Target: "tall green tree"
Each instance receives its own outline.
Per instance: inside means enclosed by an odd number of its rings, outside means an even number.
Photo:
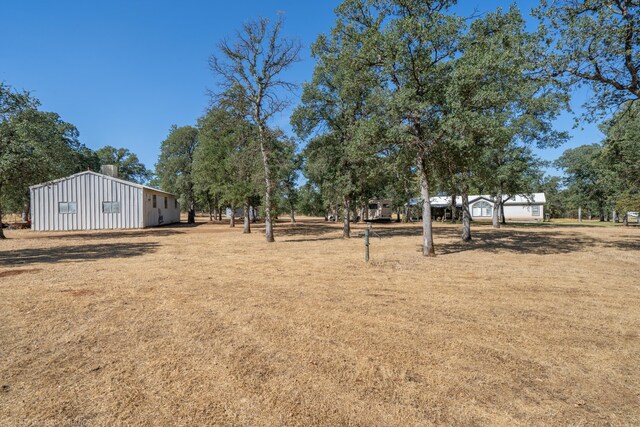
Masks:
[[[230,226],[235,226],[234,209],[241,206],[244,208],[244,232],[250,234],[251,230],[249,213],[253,203],[261,189],[259,182],[262,177],[260,167],[259,148],[257,131],[253,125],[240,116],[231,111],[220,108],[212,108],[204,117],[199,120],[199,145],[194,156],[194,178],[196,186],[196,191],[217,195],[222,203],[231,209]]]
[[[430,196],[432,189],[434,154],[435,147],[442,142],[442,126],[444,103],[443,88],[449,76],[452,63],[458,50],[458,41],[465,22],[448,11],[454,1],[346,0],[337,8],[338,19],[334,30],[351,50],[360,52],[352,58],[355,64],[373,69],[382,81],[381,87],[388,91],[385,97],[387,101],[388,123],[393,125],[392,139],[410,153],[415,159],[419,178],[423,215],[423,255],[435,256],[432,228]]]
[[[640,50],[640,4],[634,0],[588,0],[584,1],[564,0],[542,0],[540,6],[534,11],[547,35],[549,48],[545,63],[549,73],[558,77],[571,88],[577,85],[588,85],[595,94],[587,104],[588,118],[592,119],[610,111],[615,111],[627,101],[635,102],[640,96],[639,54]]]
[[[151,178],[151,172],[139,160],[136,154],[125,148],[118,148],[108,145],[101,148],[96,151],[101,165],[116,165],[118,169],[118,177],[125,180],[138,183],[144,183]]]
[[[75,126],[62,120],[57,113],[40,111],[35,109],[27,109],[14,118],[11,125],[15,139],[22,141],[30,147],[29,161],[21,167],[21,181],[23,186],[22,209],[22,217],[26,222],[29,212],[30,196],[28,186],[58,178],[90,168],[95,164],[95,156],[92,152],[79,142],[79,134]]]
[[[95,166],[95,155],[78,141],[78,130],[72,125],[62,120],[57,113],[38,111],[39,102],[27,92],[19,92],[4,84],[0,84],[0,223],[3,210],[8,208],[15,212],[22,211],[24,220],[28,219],[29,207],[29,186],[65,176]],[[4,236],[0,229],[0,237]]]
[[[629,105],[600,127],[605,134],[600,157],[600,164],[606,171],[606,181],[609,194],[616,209],[623,214],[623,219],[627,221],[626,215],[627,211],[640,211],[640,108],[635,105]]]
[[[290,138],[284,138],[284,134],[277,146],[276,152],[278,152],[276,165],[277,169],[276,174],[279,178],[279,192],[281,196],[281,200],[282,210],[287,212],[290,217],[291,224],[296,224],[295,212],[299,199],[299,192],[297,186],[297,182],[303,161],[303,156],[296,152],[296,144],[294,140]]]
[[[552,218],[558,218],[567,215],[568,208],[566,199],[567,193],[564,188],[563,190],[562,177],[556,176],[544,176],[540,181],[536,190],[536,192],[544,192],[546,197],[545,212]]]
[[[312,137],[304,151],[307,162],[307,177],[319,185],[328,187],[323,194],[330,197],[329,204],[343,205],[343,237],[349,238],[351,210],[359,198],[366,198],[367,187],[382,170],[377,152],[382,139],[380,129],[372,118],[372,112],[381,105],[376,96],[377,83],[374,74],[367,68],[354,66],[352,59],[357,52],[352,45],[342,43],[341,35],[334,31],[329,38],[321,34],[312,47],[312,55],[317,61],[311,81],[304,84],[301,105],[293,112],[292,123],[299,137],[304,139]]]
[[[283,95],[283,90],[291,90],[296,86],[283,78],[283,73],[299,60],[300,43],[282,35],[283,21],[280,17],[272,24],[266,17],[246,22],[238,33],[234,41],[224,40],[218,44],[220,55],[210,57],[210,68],[218,79],[222,91],[214,97],[218,99],[232,96],[240,99],[236,101],[248,106],[245,110],[246,116],[256,128],[263,167],[263,176],[265,183],[265,192],[263,200],[265,215],[265,235],[267,242],[275,241],[273,230],[272,213],[272,206],[276,184],[272,176],[273,148],[270,143],[268,124],[271,118],[285,109],[288,105],[288,101]]]
[[[565,176],[564,183],[568,190],[569,200],[572,206],[576,208],[585,208],[598,212],[601,221],[605,221],[605,210],[607,206],[609,192],[607,188],[605,177],[605,171],[602,167],[600,159],[603,147],[599,144],[589,144],[566,150],[555,163],[556,167],[563,169]]]
[[[327,211],[324,204],[322,195],[317,185],[309,181],[308,181],[298,188],[297,210],[307,216],[326,216]]]
[[[191,126],[176,127],[175,125],[171,127],[168,137],[161,143],[161,152],[156,167],[156,173],[159,178],[161,187],[166,190],[178,194],[183,204],[187,207],[188,217],[188,223],[195,223],[196,196],[194,186],[193,168],[194,154],[198,145],[198,129]]]
[[[531,188],[528,182],[538,182],[536,160],[526,146],[534,143],[539,147],[557,146],[566,139],[566,133],[555,131],[553,121],[566,102],[566,96],[555,87],[552,81],[540,74],[538,69],[541,41],[538,34],[526,32],[526,24],[519,10],[513,6],[505,12],[499,9],[472,22],[468,31],[461,39],[458,58],[454,61],[450,78],[446,87],[446,108],[445,125],[449,141],[443,149],[443,158],[452,157],[442,173],[453,172],[463,200],[463,241],[471,241],[470,216],[468,205],[468,193],[471,186],[487,191],[495,198],[493,225],[499,227],[498,216],[506,196],[525,193]]]
[[[16,136],[15,121],[20,114],[27,110],[36,108],[40,103],[27,92],[19,92],[0,81],[0,239],[5,239],[2,222],[5,206],[23,195],[24,187],[21,178],[21,169],[29,163],[32,149],[27,142]]]

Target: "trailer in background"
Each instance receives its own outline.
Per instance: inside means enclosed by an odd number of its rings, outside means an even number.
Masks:
[[[392,217],[392,203],[390,199],[371,199],[368,203],[366,214],[365,221],[390,221]]]

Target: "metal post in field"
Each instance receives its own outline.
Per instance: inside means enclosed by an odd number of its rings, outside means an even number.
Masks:
[[[365,231],[364,237],[365,239],[365,262],[369,263],[369,237],[370,227],[370,223],[368,223],[366,228]]]

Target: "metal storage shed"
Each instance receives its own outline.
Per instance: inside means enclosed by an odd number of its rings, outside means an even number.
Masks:
[[[56,180],[30,187],[32,229],[38,231],[120,229],[141,228],[179,222],[180,218],[179,204],[175,195],[142,185],[91,171],[87,171]]]

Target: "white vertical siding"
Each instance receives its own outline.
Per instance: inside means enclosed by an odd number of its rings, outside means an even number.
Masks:
[[[141,198],[142,200],[141,206],[143,206],[143,223],[144,227],[148,227],[166,224],[176,223],[180,221],[180,207],[176,208],[175,205],[175,196],[145,188]],[[156,195],[157,203],[155,209],[153,206],[153,195]],[[165,210],[164,204],[165,196],[167,199],[167,207]],[[162,222],[160,219],[162,216]]]
[[[143,188],[126,182],[91,172],[85,172],[44,185],[31,188],[31,207],[32,229],[39,231],[102,229],[106,228],[140,228],[144,226],[142,220]],[[102,202],[120,202],[120,213],[102,213]],[[76,213],[59,214],[59,202],[76,202]]]

